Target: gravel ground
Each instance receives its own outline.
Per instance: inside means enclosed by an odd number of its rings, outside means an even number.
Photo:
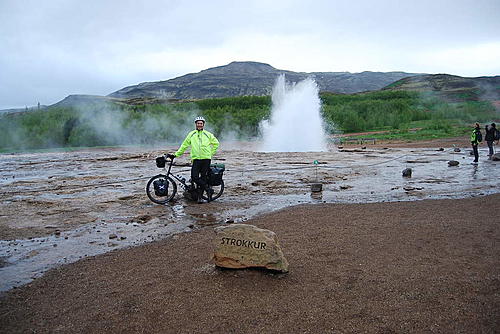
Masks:
[[[289,274],[280,274],[258,270],[226,270],[215,268],[210,259],[212,253],[213,227],[202,228],[164,240],[88,258],[50,271],[42,277],[24,286],[5,293],[0,300],[0,332],[73,333],[314,333],[499,333],[500,326],[500,193],[488,196],[464,199],[358,204],[331,204],[301,205],[261,216],[246,222],[276,232],[290,265]]]

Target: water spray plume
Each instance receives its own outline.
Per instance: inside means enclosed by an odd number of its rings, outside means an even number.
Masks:
[[[280,75],[277,80],[273,89],[272,98],[272,106],[271,117],[269,121],[265,121],[261,124],[263,133],[263,141],[262,150],[273,152],[294,152],[327,151],[326,137],[320,112],[321,108],[321,104],[318,86],[312,78],[308,78],[296,84],[290,85],[286,83],[284,75]]]

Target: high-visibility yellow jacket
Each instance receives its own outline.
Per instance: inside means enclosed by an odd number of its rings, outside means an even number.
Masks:
[[[211,159],[215,153],[219,145],[219,142],[215,136],[211,133],[205,130],[197,131],[199,130],[194,130],[188,133],[188,134],[175,154],[176,158],[177,157],[181,156],[190,145],[191,147],[190,155],[192,160]]]
[[[482,135],[479,128],[474,128],[471,135],[470,140],[471,140],[471,144],[475,145],[479,145],[477,144],[482,141]]]

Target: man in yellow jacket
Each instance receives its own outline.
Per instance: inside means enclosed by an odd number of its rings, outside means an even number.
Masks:
[[[208,199],[211,200],[211,193],[209,192],[208,181],[208,174],[210,169],[211,159],[215,153],[219,145],[219,142],[213,134],[204,129],[205,121],[203,117],[199,116],[195,120],[196,129],[188,133],[178,150],[174,153],[175,157],[181,156],[190,145],[191,149],[190,154],[192,159],[191,178],[193,183],[197,185],[197,197],[198,203],[203,203],[202,195],[205,190],[207,191]]]

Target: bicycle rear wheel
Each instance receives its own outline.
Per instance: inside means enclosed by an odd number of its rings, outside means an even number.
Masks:
[[[217,186],[213,185],[212,185],[208,188],[213,190],[212,201],[215,200],[221,196],[224,190],[224,182],[222,181],[221,180],[221,184]],[[204,200],[208,200],[208,197],[206,192],[203,192],[202,197]]]
[[[146,192],[149,199],[153,202],[159,204],[165,204],[173,199],[177,191],[177,186],[173,179],[164,175],[160,174],[152,177],[148,182],[146,188]]]

